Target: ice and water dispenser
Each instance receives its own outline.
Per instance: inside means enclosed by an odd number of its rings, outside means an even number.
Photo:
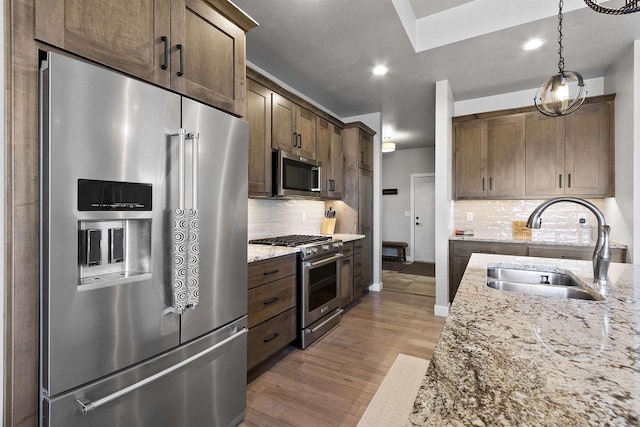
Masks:
[[[113,285],[118,283],[145,280],[151,277],[151,218],[140,218],[139,212],[148,212],[150,217],[152,208],[152,184],[80,179],[78,183],[78,212],[118,212],[115,219],[113,214],[97,215],[105,218],[82,220],[78,221],[78,284],[80,288],[90,289]]]

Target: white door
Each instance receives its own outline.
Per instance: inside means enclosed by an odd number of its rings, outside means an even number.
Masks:
[[[414,198],[414,216],[413,220],[414,234],[414,261],[421,262],[435,262],[435,256],[435,176],[418,176],[413,178]]]

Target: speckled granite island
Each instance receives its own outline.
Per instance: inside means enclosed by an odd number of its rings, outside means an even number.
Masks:
[[[528,295],[492,289],[486,285],[486,270],[488,265],[523,266],[542,266],[571,271],[593,291],[598,292],[591,284],[593,276],[591,262],[586,261],[474,254],[465,273],[410,415],[407,425],[450,426],[520,425],[535,426],[640,426],[640,266],[612,263],[609,270],[611,288],[602,301],[589,301]]]

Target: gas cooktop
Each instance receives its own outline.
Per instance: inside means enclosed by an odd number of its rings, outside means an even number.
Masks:
[[[249,243],[254,244],[259,244],[277,246],[281,246],[294,247],[314,243],[323,242],[331,239],[331,236],[307,235],[285,235],[287,236],[282,236],[250,240]]]

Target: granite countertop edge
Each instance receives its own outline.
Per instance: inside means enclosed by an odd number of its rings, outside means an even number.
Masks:
[[[612,262],[609,271],[610,285],[605,291],[593,283],[592,263],[588,261],[474,254],[464,275],[407,422],[406,426],[527,425],[550,425],[613,426],[640,425],[640,330],[640,266]],[[603,301],[589,301],[537,296],[496,290],[486,286],[486,267],[495,265],[544,271],[565,270],[580,279],[583,287],[604,297]]]
[[[507,243],[526,244],[537,245],[560,246],[589,247],[594,247],[595,241],[588,245],[576,242],[567,242],[545,241],[541,240],[519,239],[490,238],[470,236],[462,236],[454,235],[449,237],[449,241],[463,241],[478,242],[501,243]],[[610,242],[610,248],[615,249],[628,249],[627,245],[611,241]]]

